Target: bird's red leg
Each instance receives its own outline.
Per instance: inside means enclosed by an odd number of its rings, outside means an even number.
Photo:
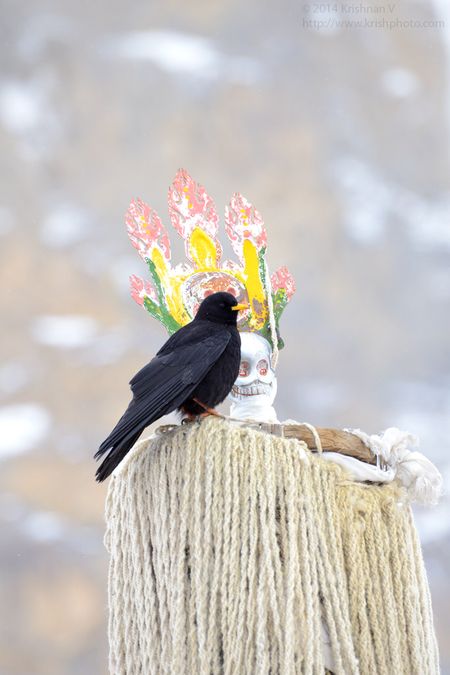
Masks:
[[[194,401],[205,410],[205,413],[202,413],[201,416],[212,415],[217,416],[221,418],[225,417],[222,415],[214,409],[209,407],[204,404],[199,400],[196,398],[191,399]]]

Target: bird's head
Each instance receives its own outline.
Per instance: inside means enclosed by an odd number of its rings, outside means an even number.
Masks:
[[[202,301],[196,314],[195,319],[206,320],[218,323],[236,325],[237,319],[238,311],[248,307],[244,304],[239,304],[234,295],[226,292],[217,292],[208,296]]]

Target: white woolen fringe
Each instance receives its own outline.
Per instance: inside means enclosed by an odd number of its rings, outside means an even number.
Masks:
[[[395,484],[370,487],[352,482],[342,469],[310,454],[303,443],[232,425],[223,419],[209,418],[140,443],[110,481],[106,510],[107,528],[105,542],[110,554],[109,593],[110,675],[265,675],[324,674],[321,637],[322,617],[328,628],[336,675],[436,675],[439,671],[428,585],[416,532],[402,489]]]

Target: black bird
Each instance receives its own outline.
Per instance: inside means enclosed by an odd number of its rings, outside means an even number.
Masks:
[[[146,427],[161,417],[177,409],[192,416],[207,412],[223,401],[230,391],[238,375],[240,362],[240,337],[236,326],[238,310],[248,307],[239,303],[231,293],[219,292],[206,297],[201,304],[194,319],[171,336],[152,360],[137,373],[130,381],[133,397],[125,412],[110,434],[103,442],[95,455],[96,460],[108,453],[96,473],[96,479],[100,482],[106,479],[126,455]]]

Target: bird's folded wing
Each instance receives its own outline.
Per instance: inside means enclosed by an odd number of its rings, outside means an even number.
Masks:
[[[180,344],[171,351],[158,355],[135,375],[130,382],[133,398],[124,414],[108,437],[100,446],[97,456],[101,456],[119,440],[124,441],[130,434],[135,434],[138,428],[142,429],[160,417],[174,410],[184,402],[194,390],[224,351],[230,339],[229,331],[222,330],[191,344]]]
[[[169,378],[173,376],[178,377],[181,384],[195,383],[197,385],[221,355],[225,349],[230,339],[230,333],[224,329],[207,335],[197,336],[197,341],[186,344],[184,340],[177,344],[173,344],[171,351],[161,351],[130,380],[131,389],[135,397],[151,392]]]

